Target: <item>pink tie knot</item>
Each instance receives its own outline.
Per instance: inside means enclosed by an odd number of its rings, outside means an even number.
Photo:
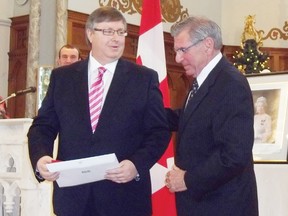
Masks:
[[[107,69],[106,68],[101,66],[101,67],[98,68],[99,75],[97,76],[102,77],[105,72]]]

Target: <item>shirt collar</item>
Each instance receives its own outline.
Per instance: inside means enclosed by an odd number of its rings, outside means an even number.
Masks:
[[[201,85],[205,80],[212,70],[220,60],[222,57],[222,53],[220,52],[205,66],[197,77],[197,81],[200,88]]]
[[[98,68],[101,67],[105,67],[107,70],[108,71],[112,73],[113,75],[114,73],[116,68],[117,62],[118,64],[118,59],[112,62],[105,65],[101,65],[92,55],[91,50],[89,56],[88,71],[98,71]]]

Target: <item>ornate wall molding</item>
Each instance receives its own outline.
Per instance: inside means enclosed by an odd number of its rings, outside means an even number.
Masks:
[[[11,20],[0,19],[0,26],[9,27],[11,26]]]
[[[161,0],[162,18],[163,22],[173,23],[176,22],[183,20],[184,18],[189,16],[188,12],[188,8],[184,9],[180,2],[180,0]],[[102,6],[111,6],[116,8],[120,10],[121,12],[130,14],[131,15],[137,13],[141,14],[142,10],[142,0],[99,0],[99,5]]]
[[[288,21],[285,21],[284,24],[283,28],[282,26],[283,31],[280,29],[275,27],[270,30],[267,34],[267,35],[262,38],[264,40],[268,39],[268,38],[272,40],[277,40],[279,37],[279,39],[288,40]],[[260,30],[259,32],[263,35],[264,35],[264,30]]]
[[[4,197],[3,198],[2,202],[0,202],[4,215],[21,215],[20,210],[20,200],[21,193],[20,188],[17,181],[16,181],[12,183],[11,182],[0,179],[0,189],[1,187],[0,193],[1,191],[0,196]]]
[[[40,216],[52,216],[51,193],[52,186],[51,183],[45,182],[39,184],[34,175],[29,158],[28,149],[28,144],[26,135],[32,123],[32,119],[15,118],[13,119],[6,119],[0,120],[0,199],[0,216]]]

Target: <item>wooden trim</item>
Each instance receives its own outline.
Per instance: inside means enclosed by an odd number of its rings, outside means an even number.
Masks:
[[[11,18],[12,21],[10,29],[10,50],[8,54],[9,58],[8,84],[8,94],[10,95],[15,92],[22,89],[26,88],[27,61],[28,47],[29,19],[29,15],[22,16]],[[8,110],[10,116],[16,118],[20,118],[25,116],[25,108],[26,98],[24,94],[8,100]]]

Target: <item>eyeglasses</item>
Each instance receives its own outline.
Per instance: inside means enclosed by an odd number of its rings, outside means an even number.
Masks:
[[[181,53],[181,54],[185,53],[191,48],[194,46],[195,46],[199,43],[205,39],[204,37],[203,39],[201,39],[199,40],[194,43],[193,43],[187,47],[183,47],[176,49],[175,50],[176,53]]]
[[[102,31],[103,35],[109,36],[113,36],[115,33],[116,31],[118,35],[119,36],[127,36],[127,31],[122,29],[115,30],[111,29],[101,29],[95,28],[92,30],[97,31]]]

